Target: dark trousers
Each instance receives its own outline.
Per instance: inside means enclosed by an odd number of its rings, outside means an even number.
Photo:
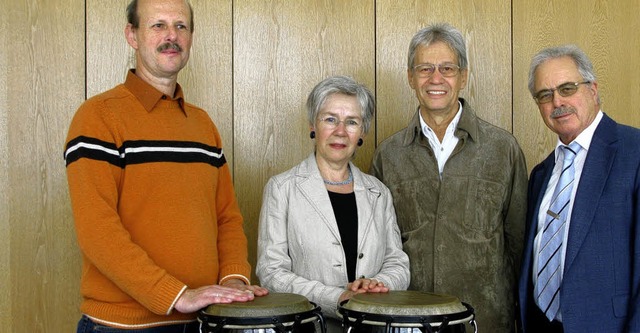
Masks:
[[[102,325],[95,323],[85,316],[83,316],[80,320],[77,327],[77,333],[199,333],[199,322],[193,322],[185,324],[180,324],[157,327],[128,330],[115,328]]]

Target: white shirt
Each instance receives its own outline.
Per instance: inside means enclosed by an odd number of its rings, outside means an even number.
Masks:
[[[443,167],[459,141],[459,138],[454,135],[456,128],[461,116],[462,106],[459,101],[459,108],[455,116],[448,126],[442,141],[440,142],[434,131],[429,127],[420,114],[420,122],[423,133],[428,140],[438,163],[439,173],[440,177],[442,177]]]
[[[564,267],[566,251],[566,247],[570,226],[574,200],[576,194],[584,164],[594,133],[603,116],[601,109],[591,124],[577,136],[575,140],[581,147],[574,160],[574,184],[568,209],[566,225],[564,230],[564,234],[561,252],[561,272],[564,272]],[[537,255],[540,244],[542,232],[540,232],[544,226],[547,216],[547,210],[549,209],[554,190],[558,182],[563,165],[564,151],[561,147],[566,145],[558,139],[555,150],[555,165],[553,171],[542,200],[538,214],[538,219],[537,232],[534,240],[533,253],[533,265],[534,269],[532,270],[534,286],[537,282],[537,266],[538,257]],[[562,320],[562,308],[558,314],[558,319]]]

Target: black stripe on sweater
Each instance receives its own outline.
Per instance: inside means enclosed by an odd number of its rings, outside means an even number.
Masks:
[[[81,136],[69,141],[65,150],[66,166],[82,158],[104,161],[122,168],[135,164],[161,162],[188,163],[206,163],[219,168],[226,163],[222,149],[197,142],[185,141],[152,141],[148,140],[126,141],[120,148],[112,143],[87,137]]]

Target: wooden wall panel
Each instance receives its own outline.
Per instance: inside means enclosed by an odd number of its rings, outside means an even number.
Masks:
[[[518,0],[513,2],[514,75],[513,86],[514,101],[513,106],[515,134],[523,146],[529,169],[543,160],[552,150],[558,138],[544,124],[539,114],[538,109],[527,88],[528,73],[531,57],[540,50],[546,47],[570,43],[577,45],[585,51],[592,61],[599,83],[599,92],[603,103],[602,110],[618,122],[640,127],[640,113],[636,110],[640,102],[640,61],[640,34],[640,21],[637,14],[640,10],[640,0],[626,1],[570,0],[566,1],[536,0]]]
[[[62,156],[67,125],[74,109],[84,97],[84,29],[84,3],[80,0],[61,0],[57,1],[13,1],[3,3],[2,18],[3,24],[2,37],[3,58],[2,73],[3,88],[1,137],[3,141],[3,169],[8,175],[8,181],[0,182],[3,213],[2,220],[3,285],[2,310],[2,330],[8,332],[73,332],[78,316],[77,278],[80,270],[69,206],[64,163]]]
[[[0,158],[0,240],[3,240],[0,246],[0,323],[6,323],[5,326],[9,331],[13,328],[12,317],[11,297],[12,293],[10,275],[11,249],[10,235],[9,204],[10,175],[9,172],[9,158]],[[9,53],[3,50],[0,57],[0,77],[0,156],[9,156],[9,147],[8,138],[9,134],[8,113],[9,106],[8,95],[8,79]],[[0,47],[7,51],[9,37],[8,29],[12,22],[9,18],[12,11],[3,9],[0,13]]]
[[[245,219],[245,230],[249,239],[251,263],[255,266],[258,221],[263,188],[269,177],[289,169],[303,160],[313,151],[313,143],[310,138],[305,106],[307,95],[318,82],[331,75],[348,75],[365,84],[374,92],[374,13],[373,0],[348,1],[337,0],[291,1],[245,1],[234,1],[234,98],[235,188]],[[367,170],[374,147],[373,135],[357,153],[356,162],[363,169]]]
[[[439,22],[448,22],[462,32],[466,41],[470,72],[467,87],[461,92],[461,96],[468,100],[478,115],[486,120],[511,132],[511,26],[511,3],[500,0],[446,1],[445,0],[429,1],[398,2],[393,0],[377,0],[376,5],[376,51],[378,110],[377,142],[381,141],[397,131],[405,127],[417,108],[418,102],[414,92],[409,86],[407,76],[407,60],[409,43],[414,34],[427,25]]]

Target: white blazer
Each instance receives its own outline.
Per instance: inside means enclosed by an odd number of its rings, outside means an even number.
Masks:
[[[337,224],[328,193],[316,163],[313,152],[306,160],[289,170],[270,179],[265,187],[259,225],[258,254],[256,273],[263,287],[271,291],[301,294],[321,307],[325,315],[335,318],[339,298],[348,283],[345,257]],[[353,174],[358,220],[358,257],[356,265],[356,278],[371,278],[381,281],[392,290],[406,290],[410,282],[409,259],[402,249],[402,243],[390,192],[386,186],[375,177],[363,173],[350,162],[350,167]]]

